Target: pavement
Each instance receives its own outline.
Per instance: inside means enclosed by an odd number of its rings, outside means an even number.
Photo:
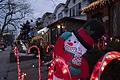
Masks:
[[[0,80],[17,80],[17,66],[16,62],[12,62],[11,64],[10,59],[10,49],[12,48],[8,47],[5,51],[0,52]],[[37,72],[37,59],[29,59],[27,60],[28,59],[25,60],[20,62],[20,65],[21,71],[27,74],[25,77],[25,80],[37,80],[37,76],[38,78],[37,74],[38,70]],[[47,74],[48,70],[47,72],[47,66],[43,65],[41,65],[41,80],[47,80]]]

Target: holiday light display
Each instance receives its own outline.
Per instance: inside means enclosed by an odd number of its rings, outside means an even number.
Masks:
[[[16,47],[15,46],[14,50],[13,50],[17,60],[17,64],[18,74],[18,80],[24,80],[24,78],[26,75],[26,73],[21,73],[20,64],[20,62],[18,52],[18,48]]]
[[[31,49],[34,48],[36,48],[38,51],[38,80],[41,80],[40,67],[40,60],[41,62],[40,57],[40,49],[35,45],[31,46],[28,48],[28,54],[29,54]]]
[[[49,67],[48,76],[48,80],[53,80],[53,76],[55,71],[54,70],[55,67],[57,63],[61,66],[61,69],[59,70],[62,70],[62,73],[64,77],[64,80],[71,80],[71,76],[69,71],[68,66],[65,62],[63,58],[59,57],[58,57],[54,59],[53,59],[51,63],[51,66]]]
[[[113,59],[117,59],[120,60],[120,52],[112,51],[113,52],[109,52],[102,57],[101,58],[94,67],[90,80],[100,80],[100,77],[103,71],[109,62],[113,60]]]
[[[94,2],[83,8],[81,10],[84,14],[84,12],[88,12],[97,8],[100,7],[100,8],[106,6],[108,4],[110,4],[118,1],[120,0],[98,0]]]

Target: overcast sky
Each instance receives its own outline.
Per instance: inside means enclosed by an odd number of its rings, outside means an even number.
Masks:
[[[42,15],[46,12],[53,12],[56,6],[60,3],[64,3],[67,1],[65,0],[29,0],[29,1],[31,5],[31,7],[34,11],[33,12],[33,16],[34,18],[41,17],[42,17]],[[53,1],[54,1],[54,2],[53,3]]]

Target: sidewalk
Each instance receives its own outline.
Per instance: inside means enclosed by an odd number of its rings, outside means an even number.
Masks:
[[[25,78],[25,80],[37,80],[37,74],[38,76],[37,72],[38,74],[37,67],[37,59],[32,60],[34,59],[26,61],[24,61],[20,62],[21,71],[27,74]],[[9,65],[8,76],[8,80],[17,80],[17,67],[16,63],[12,63]],[[45,66],[41,66],[41,80],[47,80],[47,67]]]
[[[0,80],[17,80],[17,66],[16,62],[10,63],[9,59],[10,47],[7,47],[9,48],[5,51],[0,52]],[[25,80],[37,80],[37,71],[38,73],[37,68],[37,59],[33,59],[29,60],[25,60],[20,62],[21,71],[27,74],[25,78]],[[42,66],[41,64],[41,80],[47,80],[47,67],[46,66]]]

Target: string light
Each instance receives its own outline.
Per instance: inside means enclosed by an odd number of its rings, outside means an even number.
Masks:
[[[101,75],[108,63],[114,59],[118,59],[119,61],[120,57],[120,52],[112,51],[113,52],[109,52],[102,57],[101,57],[97,63],[94,67],[90,80],[100,80],[100,77]]]
[[[40,49],[35,45],[31,46],[28,48],[28,54],[29,54],[31,49],[34,48],[36,48],[38,51],[38,80],[41,80],[41,78],[40,74],[41,76],[40,71]]]
[[[98,8],[99,5],[100,8],[106,6],[106,4],[114,3],[116,1],[116,2],[120,0],[96,0],[98,1],[93,2],[87,6],[81,9],[82,14],[83,13],[88,12],[97,8]]]
[[[48,52],[48,50],[50,47],[54,48],[54,45],[48,45],[46,49],[46,52]],[[55,56],[54,52],[51,52],[52,56],[53,59]]]
[[[48,80],[53,80],[54,68],[57,63],[63,67],[61,69],[63,74],[65,78],[65,80],[71,80],[71,76],[69,71],[68,66],[65,62],[63,58],[59,57],[55,58],[54,58],[51,63],[51,66],[49,67],[48,76]]]
[[[24,80],[24,78],[26,75],[26,73],[21,73],[20,64],[20,62],[18,52],[18,48],[16,47],[15,46],[14,50],[13,50],[17,60],[17,64],[18,74],[18,80]]]

